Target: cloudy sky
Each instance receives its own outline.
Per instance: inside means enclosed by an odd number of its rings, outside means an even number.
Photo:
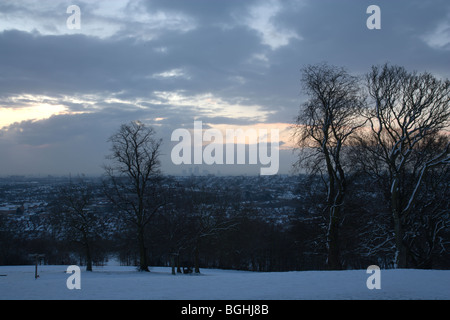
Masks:
[[[205,128],[278,128],[281,136],[280,173],[288,173],[294,156],[289,148],[288,127],[297,113],[303,98],[300,86],[301,69],[304,65],[325,62],[345,67],[354,74],[366,73],[372,65],[388,62],[404,66],[409,70],[428,71],[442,77],[450,77],[450,2],[446,0],[210,0],[113,0],[93,1],[83,0],[57,1],[1,0],[0,5],[0,176],[16,174],[95,174],[103,172],[101,168],[110,147],[107,140],[122,123],[139,120],[154,127],[163,141],[162,170],[167,173],[189,172],[189,166],[177,167],[171,163],[170,152],[174,145],[170,134],[177,128],[193,129],[194,120],[202,120]],[[368,5],[377,4],[381,10],[381,30],[369,30],[366,25]],[[68,29],[69,5],[80,6],[80,29]],[[210,169],[211,173],[241,172],[241,165]]]

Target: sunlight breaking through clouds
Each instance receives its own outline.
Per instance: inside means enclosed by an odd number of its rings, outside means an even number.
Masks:
[[[66,107],[61,105],[41,104],[36,104],[38,105],[18,108],[13,109],[9,108],[0,108],[0,128],[5,127],[14,123],[29,120],[40,120],[48,118],[53,115],[63,114],[67,111]]]
[[[0,129],[6,127],[15,123],[19,123],[23,121],[37,121],[50,118],[52,116],[58,115],[77,114],[91,112],[90,108],[94,103],[91,101],[74,97],[61,97],[61,98],[39,95],[23,94],[25,95],[20,95],[12,96],[0,102]]]
[[[267,117],[273,112],[265,110],[260,106],[252,104],[231,103],[226,101],[219,97],[216,97],[213,93],[208,93],[189,96],[184,94],[182,91],[170,92],[166,92],[154,92],[154,96],[158,99],[150,101],[155,104],[163,104],[175,107],[188,107],[192,108],[192,114],[197,114],[197,118],[204,116],[239,118],[242,117],[252,119],[263,122],[267,120]]]

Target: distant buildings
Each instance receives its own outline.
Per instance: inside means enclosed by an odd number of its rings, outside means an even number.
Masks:
[[[0,204],[0,215],[11,215],[16,214],[19,207],[15,205],[4,204]]]

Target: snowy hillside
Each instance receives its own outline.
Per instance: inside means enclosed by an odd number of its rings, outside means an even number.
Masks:
[[[424,270],[381,270],[381,290],[369,290],[365,284],[370,275],[364,270],[342,271],[337,272],[319,271],[275,273],[256,273],[239,271],[209,270],[203,269],[201,275],[170,275],[170,268],[151,268],[151,273],[139,273],[132,267],[114,266],[98,267],[89,273],[81,270],[81,290],[69,290],[65,284],[70,274],[66,273],[67,266],[39,266],[39,278],[34,280],[34,266],[0,266],[0,300],[18,299],[111,299],[132,300],[136,299],[163,300],[288,300],[315,299],[450,299],[450,271]]]

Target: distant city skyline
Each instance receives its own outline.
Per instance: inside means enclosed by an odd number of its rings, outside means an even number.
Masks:
[[[344,67],[354,74],[365,74],[372,65],[387,63],[402,65],[409,70],[427,71],[444,78],[450,78],[450,3],[445,0],[420,1],[416,0],[380,1],[334,0],[215,0],[176,0],[54,1],[6,0],[0,3],[0,176],[19,175],[100,175],[111,145],[106,141],[123,123],[139,120],[153,127],[163,142],[160,161],[162,173],[180,175],[198,166],[177,166],[172,163],[170,155],[175,142],[171,142],[171,133],[178,128],[192,129],[195,120],[202,120],[206,128],[271,128],[280,130],[280,174],[289,174],[296,157],[292,150],[289,129],[304,98],[300,84],[300,69],[306,65],[324,62]],[[261,165],[203,165],[198,168],[200,174],[205,170],[213,174],[259,174]],[[375,4],[381,9],[379,29],[369,29],[367,8]],[[79,17],[73,16],[77,12],[67,9],[73,4],[80,8]],[[71,28],[69,23],[79,23],[79,28]]]

